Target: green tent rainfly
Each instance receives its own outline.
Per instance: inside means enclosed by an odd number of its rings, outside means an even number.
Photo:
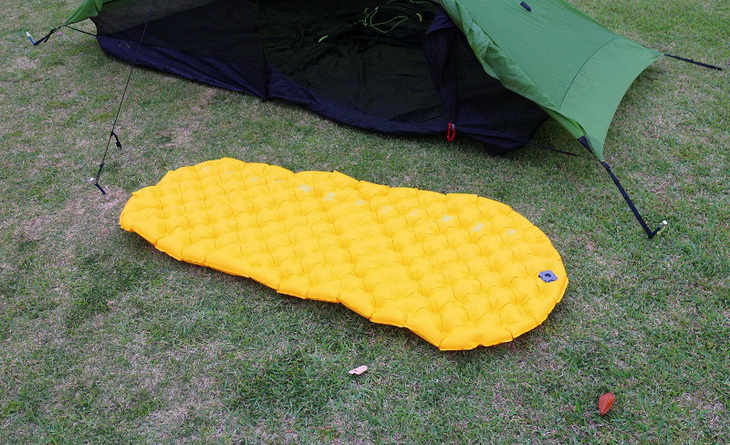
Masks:
[[[647,67],[663,55],[611,32],[563,0],[533,1],[532,12],[526,14],[524,9],[513,7],[514,0],[443,0],[442,5],[463,31],[486,71],[510,89],[536,102],[578,139],[585,136],[594,154],[603,161],[603,147],[610,123],[621,100],[634,79]]]

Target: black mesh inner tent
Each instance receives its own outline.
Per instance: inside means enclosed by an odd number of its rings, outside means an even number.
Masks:
[[[425,122],[444,118],[444,111],[433,84],[421,43],[434,17],[437,5],[426,1],[335,1],[278,0],[260,2],[262,32],[266,56],[272,66],[284,75],[320,95],[344,103],[373,115],[403,122]]]
[[[278,98],[301,104],[326,117],[362,128],[397,133],[427,134],[445,132],[450,121],[465,134],[503,148],[511,148],[524,144],[546,118],[545,113],[530,101],[508,90],[484,72],[463,35],[436,2],[424,0],[120,0],[106,4],[95,20],[101,47],[113,56],[213,85],[253,94],[263,98]]]

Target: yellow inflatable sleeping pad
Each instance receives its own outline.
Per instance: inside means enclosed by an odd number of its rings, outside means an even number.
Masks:
[[[337,172],[292,172],[281,167],[224,158],[168,172],[158,184],[135,192],[123,210],[119,221],[123,229],[136,232],[171,257],[259,281],[280,293],[308,299],[340,303],[376,323],[405,327],[443,350],[459,350],[505,343],[541,324],[564,294],[568,281],[561,258],[546,235],[507,205],[474,195],[437,193],[410,188],[393,188],[357,180]]]

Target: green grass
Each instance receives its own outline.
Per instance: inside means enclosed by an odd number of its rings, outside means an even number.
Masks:
[[[469,443],[720,443],[730,438],[730,154],[730,82],[727,75],[664,58],[648,69],[630,89],[615,118],[606,145],[607,158],[652,226],[667,218],[671,228],[649,242],[600,165],[591,157],[572,158],[530,147],[496,158],[464,138],[450,144],[441,138],[401,138],[360,131],[327,121],[293,106],[219,90],[150,71],[136,69],[118,128],[125,149],[112,149],[101,182],[109,193],[103,197],[87,181],[95,174],[129,67],[104,55],[92,38],[69,31],[38,48],[29,46],[24,31],[40,32],[63,20],[77,1],[29,2],[5,0],[0,37],[0,342],[0,443]],[[563,300],[542,326],[506,345],[445,354],[406,330],[373,324],[343,307],[281,296],[258,283],[175,261],[117,225],[118,214],[132,191],[157,182],[167,170],[225,156],[278,165],[294,170],[337,170],[362,180],[446,192],[472,192],[510,204],[548,234],[563,256],[571,281]],[[660,50],[724,65],[730,56],[730,4],[723,0],[579,1],[574,3],[611,29]],[[552,146],[581,151],[564,130],[548,122],[535,139]],[[617,403],[606,417],[596,414],[597,398],[607,390],[616,393]],[[364,363],[372,370],[354,379],[346,371]]]

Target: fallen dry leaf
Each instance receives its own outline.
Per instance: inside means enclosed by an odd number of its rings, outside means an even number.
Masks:
[[[615,395],[611,392],[603,394],[599,399],[598,404],[598,410],[600,415],[605,415],[611,408],[615,401]]]
[[[360,375],[367,371],[368,369],[368,367],[364,365],[357,367],[349,371],[350,374],[355,375]]]

